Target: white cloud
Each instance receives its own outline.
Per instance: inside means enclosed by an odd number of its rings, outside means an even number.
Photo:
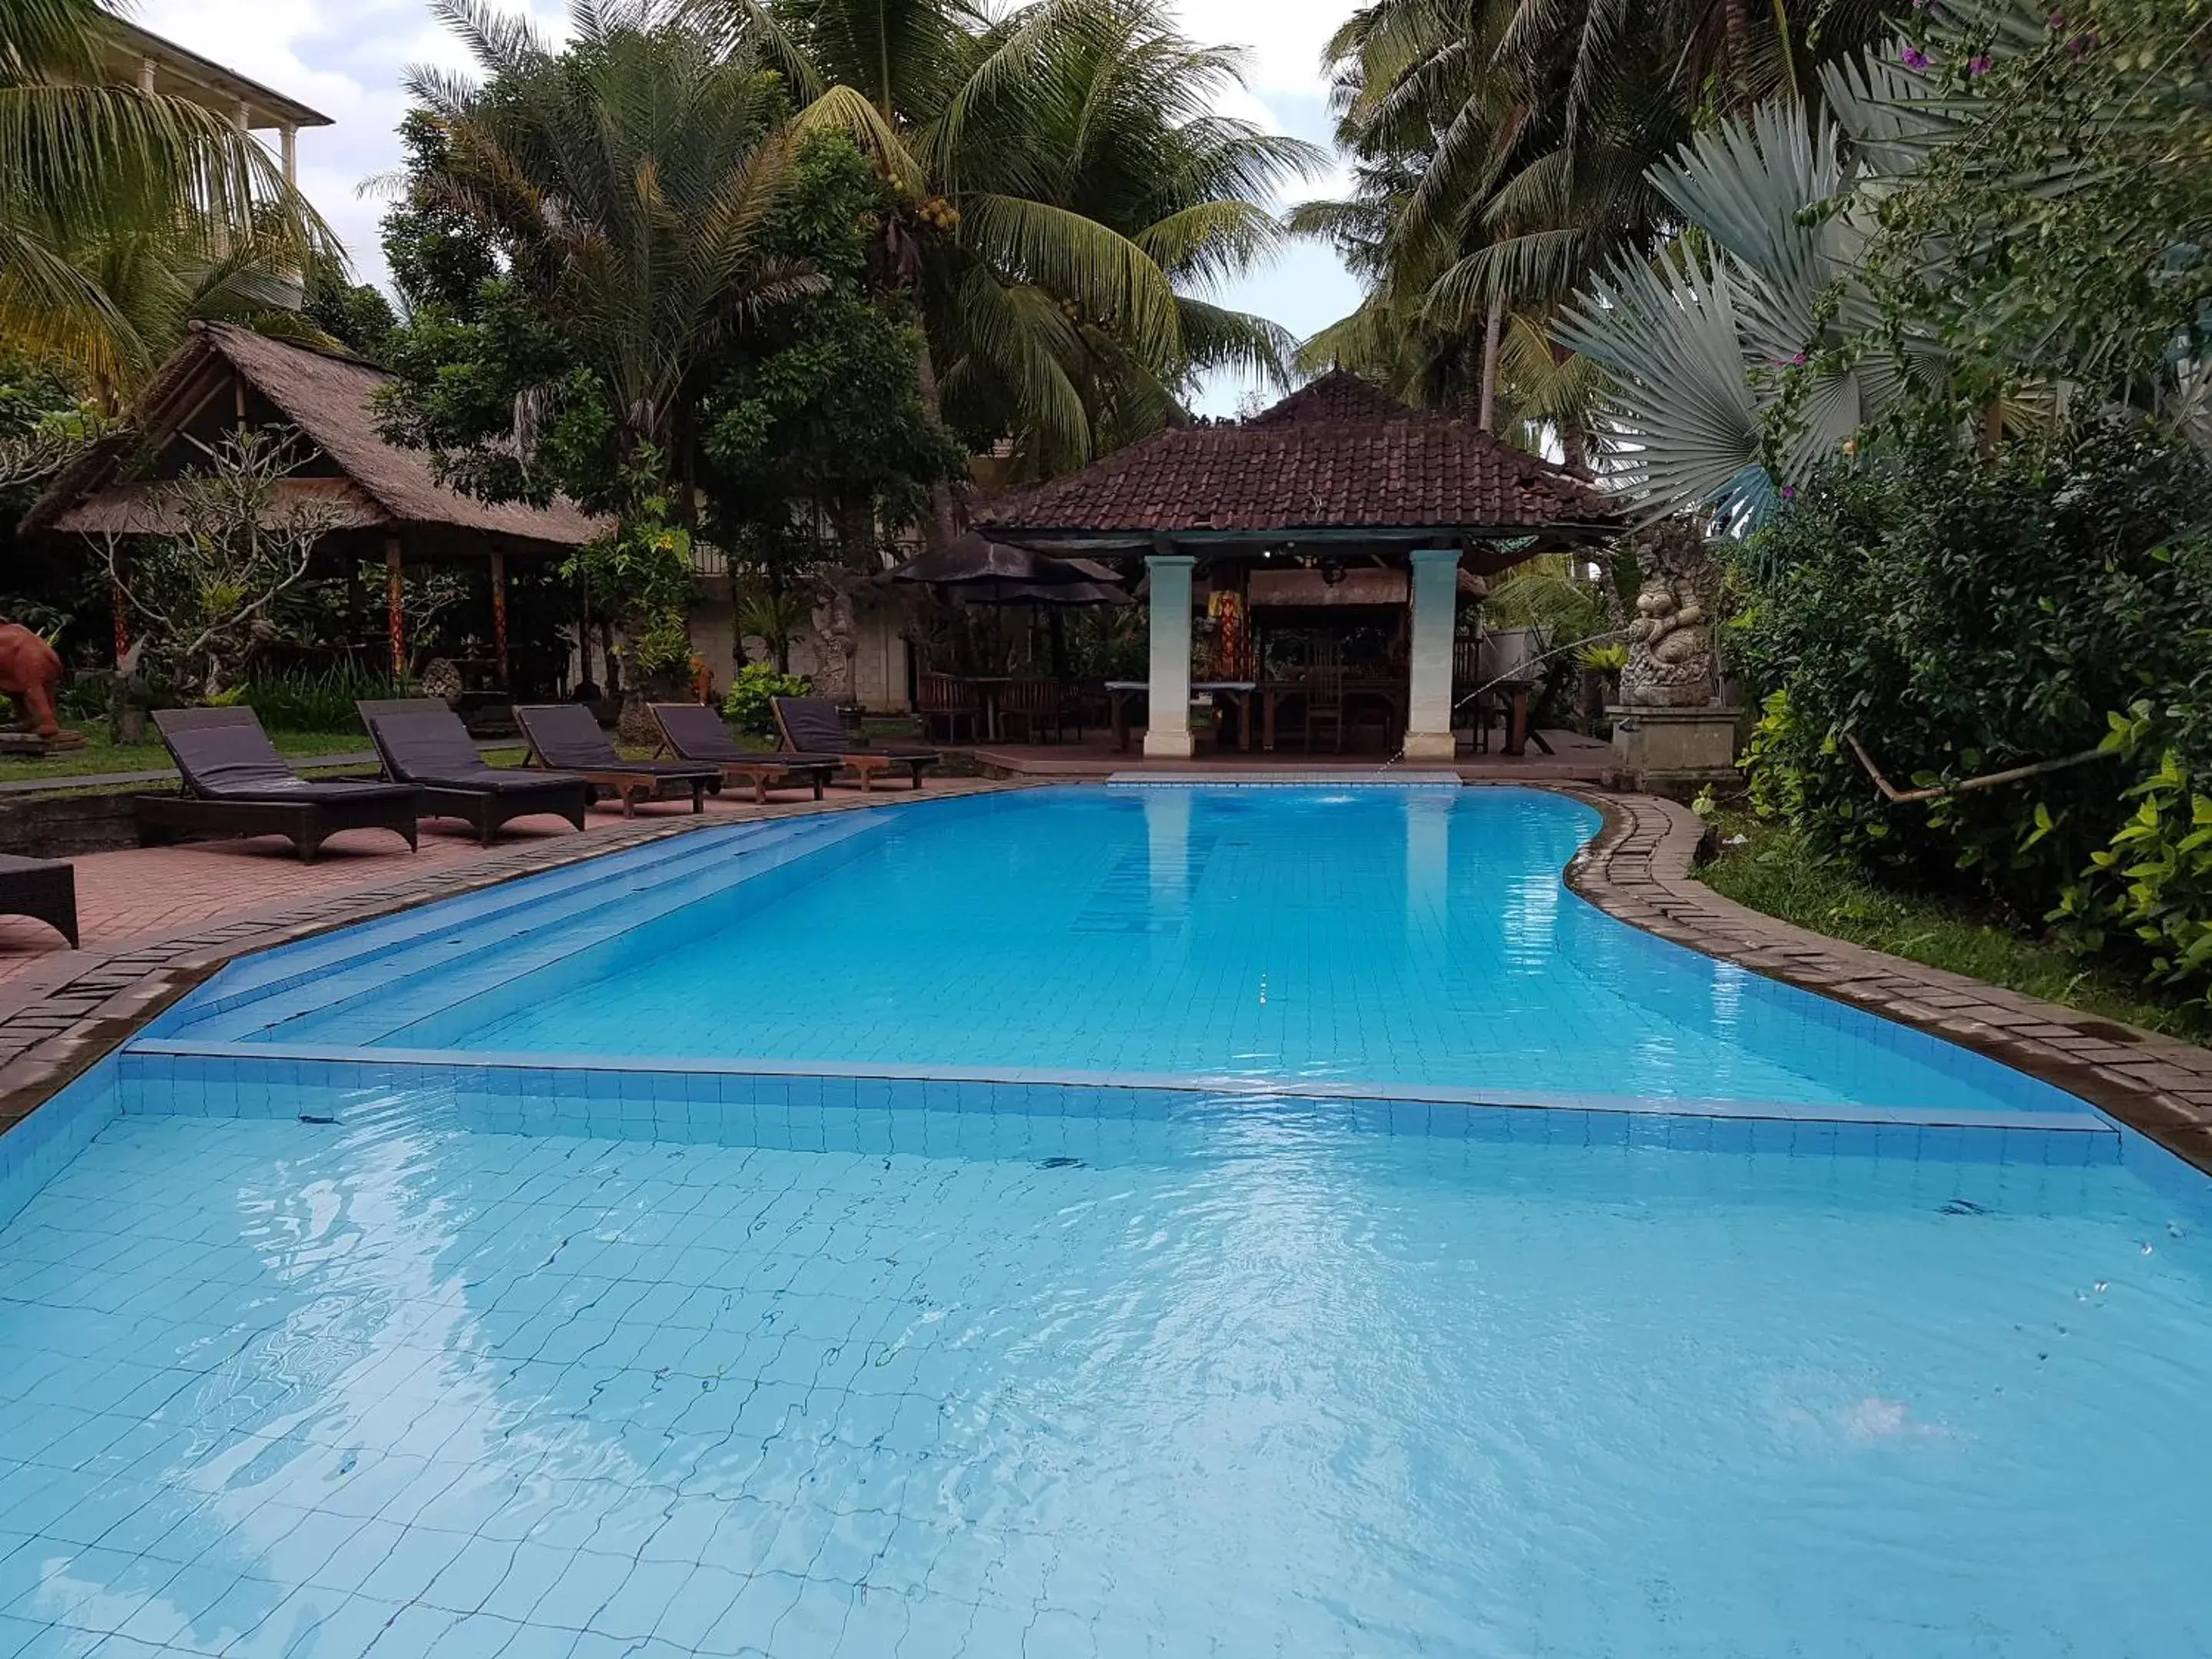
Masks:
[[[1326,92],[1321,58],[1325,43],[1352,10],[1352,0],[1181,0],[1179,9],[1185,33],[1204,44],[1239,43],[1249,51],[1249,79],[1261,97],[1279,93],[1319,97]]]

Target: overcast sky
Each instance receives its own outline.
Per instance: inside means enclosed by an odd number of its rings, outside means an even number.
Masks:
[[[386,276],[376,232],[384,204],[358,193],[362,180],[392,168],[399,158],[393,131],[405,106],[399,79],[404,66],[427,61],[465,67],[467,59],[420,0],[139,0],[126,10],[140,24],[319,109],[336,124],[301,135],[301,185],[342,235],[362,276],[381,283]],[[1201,42],[1237,42],[1250,48],[1250,92],[1225,108],[1279,131],[1326,143],[1329,127],[1319,60],[1321,47],[1353,0],[1179,0],[1185,31]],[[1302,336],[1346,313],[1357,302],[1357,288],[1327,250],[1304,246],[1217,298],[1268,316]],[[557,32],[566,0],[512,0]],[[1228,412],[1239,388],[1228,384],[1213,389],[1203,403],[1212,412]],[[1310,193],[1334,193],[1340,180],[1317,181]]]

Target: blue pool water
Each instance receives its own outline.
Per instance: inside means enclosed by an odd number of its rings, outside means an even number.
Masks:
[[[2167,1659],[2212,1652],[2201,1556],[2212,1515],[2212,1212],[2200,1177],[2055,1091],[1618,930],[1557,888],[1557,867],[1589,826],[1577,808],[1505,793],[1332,799],[1080,792],[856,816],[854,826],[686,836],[594,871],[434,908],[235,966],[1,1144],[0,1653],[848,1656],[1511,1655],[1512,1659]],[[1484,1056],[1551,1109],[1377,1101],[1364,1085],[1488,1082]],[[1385,993],[1424,981],[1458,1016],[1406,1010]],[[1077,1080],[959,1080],[1024,1066]],[[829,1068],[841,1029],[870,1066]]]
[[[1861,1107],[1914,1115],[2083,1114],[2072,1097],[1947,1045],[1650,939],[1570,896],[1560,871],[1597,822],[1579,802],[1526,790],[1087,788],[941,804],[830,827],[842,837],[763,877],[735,881],[743,860],[710,852],[613,930],[569,950],[588,923],[525,912],[487,949],[468,918],[353,975],[315,970],[289,993],[167,1023],[177,1038],[585,1057],[765,1061],[832,1073],[865,1066],[977,1074],[1031,1068],[1086,1076],[1337,1085],[1387,1096],[1416,1085],[1522,1102]]]

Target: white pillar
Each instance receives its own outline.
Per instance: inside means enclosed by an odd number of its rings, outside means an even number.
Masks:
[[[287,184],[297,188],[297,147],[298,130],[296,126],[289,123],[281,129],[281,150],[283,168]]]
[[[1413,616],[1407,723],[1403,753],[1407,760],[1452,760],[1455,751],[1451,726],[1452,653],[1460,552],[1453,548],[1415,550],[1411,553]]]
[[[1189,721],[1192,575],[1195,557],[1179,554],[1156,554],[1146,556],[1150,581],[1148,719],[1143,751],[1147,757],[1189,758],[1194,751]]]

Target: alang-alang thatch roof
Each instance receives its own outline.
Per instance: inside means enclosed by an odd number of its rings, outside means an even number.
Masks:
[[[125,433],[101,444],[64,470],[25,516],[25,532],[160,533],[176,528],[167,483],[204,459],[200,446],[240,424],[295,426],[319,453],[283,482],[284,497],[312,497],[336,507],[341,530],[401,538],[410,556],[479,557],[490,551],[560,556],[599,534],[602,526],[565,500],[546,507],[483,501],[441,483],[428,453],[392,445],[380,435],[374,397],[393,377],[357,356],[283,342],[226,324],[198,324],[143,398]]]
[[[1412,409],[1360,378],[1340,370],[1328,373],[1260,415],[1242,422],[1170,429],[1136,442],[1076,472],[989,503],[975,515],[978,528],[1012,541],[1069,546],[1141,548],[1162,538],[1195,544],[1356,539],[1414,544],[1421,538],[1522,540],[1558,547],[1605,538],[1623,526],[1618,505],[1582,475],[1522,450],[1446,412]]]

